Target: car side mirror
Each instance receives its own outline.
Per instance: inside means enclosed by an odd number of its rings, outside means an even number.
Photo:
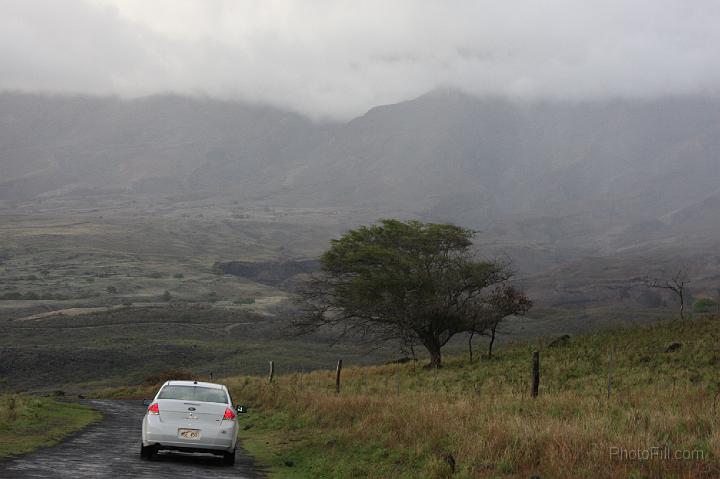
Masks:
[[[149,399],[143,399],[143,406],[147,406],[146,407],[150,405],[151,404],[151,400]]]
[[[236,409],[237,413],[242,414],[246,413],[247,412],[247,408],[245,406],[241,405],[236,405]]]

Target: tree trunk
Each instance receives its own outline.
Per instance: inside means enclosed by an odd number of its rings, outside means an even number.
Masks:
[[[423,340],[423,344],[426,348],[430,356],[430,361],[426,368],[434,369],[438,369],[442,367],[441,347],[439,339],[435,337],[431,337]]]
[[[429,351],[430,353],[430,362],[427,367],[430,369],[438,369],[442,367],[442,362],[441,353],[439,349],[436,351]]]
[[[539,351],[533,352],[532,372],[532,376],[531,397],[536,398],[539,392],[540,374],[540,368]]]
[[[680,319],[684,321],[684,292],[681,288],[678,294],[680,301]]]
[[[469,362],[471,362],[472,364],[473,359],[473,355],[472,342],[474,334],[474,332],[470,332],[468,342]]]
[[[490,342],[489,342],[487,358],[490,359],[492,358],[492,352],[496,334],[496,329],[494,326],[491,330]]]

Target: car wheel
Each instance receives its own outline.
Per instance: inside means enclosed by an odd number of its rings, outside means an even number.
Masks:
[[[223,453],[223,461],[225,465],[234,465],[235,463],[235,450],[232,451]]]
[[[146,459],[148,460],[152,459],[153,456],[155,452],[155,448],[152,446],[145,446],[141,444],[141,452],[140,454],[142,459]]]

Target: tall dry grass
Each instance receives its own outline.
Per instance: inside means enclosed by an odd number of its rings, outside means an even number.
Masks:
[[[720,336],[716,319],[703,319],[690,325],[670,323],[641,329],[610,332],[579,339],[562,348],[543,348],[541,344],[523,344],[504,349],[495,360],[469,363],[463,358],[452,358],[442,371],[430,371],[411,365],[398,365],[344,369],[342,393],[334,393],[334,371],[279,376],[273,384],[255,376],[228,379],[235,400],[247,403],[265,419],[257,434],[273,430],[283,432],[266,446],[291,454],[321,453],[328,461],[316,460],[313,467],[325,467],[324,477],[339,477],[355,470],[355,477],[487,477],[614,478],[618,477],[649,478],[720,478],[718,419],[718,371],[720,352],[715,338]],[[542,377],[540,397],[533,400],[528,396],[531,350],[541,348]],[[607,399],[608,349],[613,348],[613,394]],[[678,353],[665,353],[665,344],[678,339],[684,344]],[[367,458],[356,452],[368,449],[382,451]],[[674,458],[675,451],[688,451],[692,458]],[[660,457],[633,458],[654,450]],[[353,463],[351,469],[337,461]],[[252,440],[252,428],[246,435]]]

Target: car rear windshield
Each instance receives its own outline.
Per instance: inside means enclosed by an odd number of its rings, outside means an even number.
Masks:
[[[158,399],[171,399],[193,401],[221,403],[227,403],[227,394],[221,389],[198,386],[168,385],[163,388],[158,396]]]

